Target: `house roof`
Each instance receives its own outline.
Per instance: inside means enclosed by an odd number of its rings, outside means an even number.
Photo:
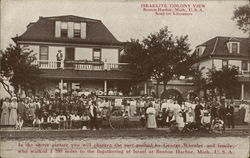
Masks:
[[[91,44],[112,45],[122,45],[123,43],[118,41],[102,22],[102,21],[96,19],[92,19],[88,18],[75,16],[71,15],[67,15],[65,16],[60,16],[44,17],[40,17],[38,21],[34,23],[32,22],[27,26],[27,30],[20,36],[12,38],[15,42],[25,41],[26,42],[49,42],[62,43],[83,44]],[[87,37],[86,39],[74,38],[68,38],[64,37],[58,38],[55,37],[55,21],[60,21],[81,22],[86,22],[87,26]]]
[[[227,37],[217,36],[197,46],[197,47],[201,46],[205,46],[205,49],[203,53],[200,57],[202,59],[212,56],[231,57],[245,57],[250,58],[250,42],[249,38],[230,37]],[[237,54],[229,53],[229,50],[226,43],[230,41],[233,42],[240,42],[240,50],[239,54]]]
[[[65,69],[57,69],[53,70],[52,69],[48,70],[42,70],[42,72],[41,77],[42,77],[50,79],[74,79],[78,80],[83,79],[90,79],[105,80],[103,79],[110,80],[129,80],[134,79],[133,75],[131,72],[127,71],[81,71]]]

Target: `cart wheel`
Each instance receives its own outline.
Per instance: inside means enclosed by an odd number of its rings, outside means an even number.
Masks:
[[[111,113],[109,120],[109,124],[112,129],[118,129],[122,127],[124,119],[123,118],[123,112],[120,110],[115,110],[115,111]]]

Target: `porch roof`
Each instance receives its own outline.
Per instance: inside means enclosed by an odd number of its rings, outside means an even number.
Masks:
[[[127,71],[86,71],[80,70],[54,69],[50,69],[46,70],[42,70],[41,78],[42,77],[50,79],[71,79],[75,80],[88,79],[92,79],[105,80],[103,79],[110,80],[139,80],[134,78],[132,73]]]

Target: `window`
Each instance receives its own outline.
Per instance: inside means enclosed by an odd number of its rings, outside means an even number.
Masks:
[[[93,61],[101,61],[101,49],[94,48],[93,51]]]
[[[242,71],[248,71],[248,62],[246,61],[242,61],[242,68],[241,66]]]
[[[81,36],[81,28],[79,27],[81,27],[80,24],[81,23],[74,23],[74,37],[76,38],[80,38]]]
[[[234,54],[238,53],[238,43],[232,43],[231,47],[232,45],[232,53],[236,53]]]
[[[222,67],[228,67],[228,60],[222,60]]]
[[[40,46],[40,60],[48,60],[48,46]]]
[[[61,37],[68,37],[68,26],[66,22],[62,22],[61,25]]]
[[[197,57],[198,57],[202,55],[203,54],[206,47],[204,46],[198,46],[196,49],[197,55],[196,53]]]
[[[202,53],[202,48],[200,47],[198,48],[199,56],[201,56],[203,52]]]

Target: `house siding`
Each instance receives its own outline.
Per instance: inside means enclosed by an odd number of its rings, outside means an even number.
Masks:
[[[106,61],[112,63],[119,63],[119,50],[115,48],[101,48],[101,59],[104,63],[106,59]],[[88,48],[82,47],[72,47],[75,48],[75,60],[87,60],[92,61],[93,57],[93,48],[86,47]],[[65,56],[65,48],[67,47],[61,46],[48,46],[49,50],[48,56],[49,54],[48,60],[52,61],[56,61],[56,54],[57,54],[59,50],[61,50],[63,55],[63,59]],[[28,48],[33,51],[31,55],[35,55],[36,59],[40,60],[39,56],[40,50],[40,46],[47,46],[45,45],[29,45]],[[25,45],[19,45],[22,47]]]
[[[205,61],[204,61],[200,63],[199,68],[203,68],[204,67],[203,71],[202,69],[202,73],[204,76],[208,76],[206,75],[210,68],[211,70],[212,66],[212,59],[210,59]]]

